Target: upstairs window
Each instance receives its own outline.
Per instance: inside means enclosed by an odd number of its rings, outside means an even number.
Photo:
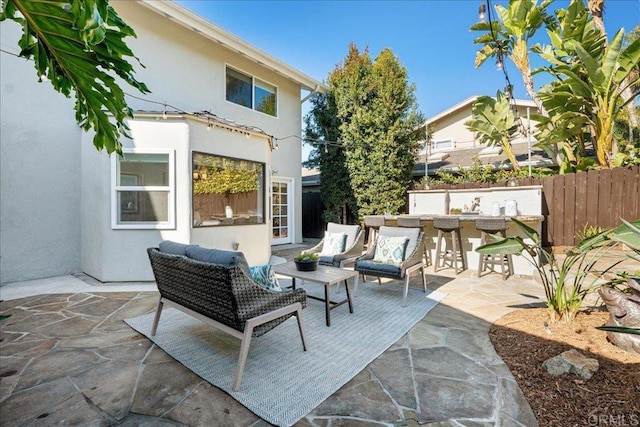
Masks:
[[[441,140],[433,140],[431,149],[433,151],[450,150],[454,148],[454,144],[452,139],[445,139]]]
[[[272,116],[277,116],[277,88],[273,85],[228,67],[226,69],[226,100]]]

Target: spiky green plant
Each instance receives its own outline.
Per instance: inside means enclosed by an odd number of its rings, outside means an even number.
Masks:
[[[595,264],[618,242],[625,243],[632,247],[640,247],[640,235],[635,234],[628,228],[637,229],[640,225],[640,220],[630,223],[623,221],[622,225],[615,229],[606,229],[599,233],[582,241],[577,245],[566,252],[564,260],[560,262],[553,253],[542,248],[540,235],[533,229],[520,221],[511,219],[533,243],[526,242],[521,236],[503,238],[493,234],[494,242],[484,245],[475,250],[481,254],[495,255],[504,254],[521,255],[524,251],[530,256],[525,258],[536,268],[545,292],[545,296],[550,319],[554,320],[559,319],[569,322],[574,318],[588,294],[603,284],[601,277],[621,263],[622,259],[618,260],[596,275],[592,274]]]

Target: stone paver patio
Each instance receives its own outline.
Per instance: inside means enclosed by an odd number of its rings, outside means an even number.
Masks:
[[[257,426],[268,425],[225,393],[196,376],[126,324],[121,320],[155,310],[158,294],[153,291],[131,291],[139,286],[121,287],[122,292],[101,292],[106,287],[68,278],[81,284],[81,292],[39,295],[3,301],[0,309],[13,316],[0,324],[0,418],[3,425],[17,425],[228,426]],[[492,425],[537,426],[537,421],[508,369],[495,352],[488,338],[488,330],[493,321],[517,307],[539,306],[543,299],[542,287],[529,278],[512,277],[503,282],[498,274],[490,274],[478,279],[468,270],[457,276],[444,269],[436,275],[428,274],[428,287],[449,294],[407,334],[356,376],[299,422],[299,426],[374,426],[415,425],[459,426]],[[8,299],[9,287],[0,288],[0,298]],[[412,285],[421,286],[416,279]]]

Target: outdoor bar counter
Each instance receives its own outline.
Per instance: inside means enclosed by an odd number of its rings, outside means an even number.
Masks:
[[[505,218],[507,226],[506,236],[520,236],[527,242],[532,242],[511,219],[514,218],[534,229],[540,234],[544,217],[541,212],[542,208],[542,195],[541,186],[528,186],[524,187],[503,187],[457,190],[421,190],[409,192],[409,214],[397,215],[378,215],[364,216],[365,227],[370,229],[369,236],[375,235],[376,230],[382,225],[391,226],[398,226],[398,218],[402,218],[400,226],[421,227],[425,234],[426,250],[430,252],[431,260],[435,259],[436,240],[438,232],[433,226],[433,217],[447,216],[460,218],[462,244],[467,258],[467,268],[475,273],[478,267],[479,255],[475,250],[480,244],[481,232],[476,229],[475,222],[481,218],[493,218],[501,216]],[[530,276],[535,274],[535,268],[526,257],[530,255],[525,254],[521,256],[513,256],[514,274]],[[451,209],[470,210],[474,212],[458,214],[449,214]],[[509,211],[515,209],[515,215],[506,215]]]

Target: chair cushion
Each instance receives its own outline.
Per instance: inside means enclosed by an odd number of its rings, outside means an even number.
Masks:
[[[251,275],[248,263],[243,253],[238,251],[228,251],[216,249],[210,249],[197,246],[193,246],[186,249],[186,256],[193,259],[204,262],[232,267],[236,265],[242,269],[249,278]]]
[[[355,270],[364,274],[378,275],[392,277],[400,277],[401,271],[400,267],[396,265],[392,264],[384,264],[370,260],[357,260],[356,263]]]
[[[399,227],[380,226],[378,235],[383,236],[389,236],[394,237],[401,236],[405,236],[409,239],[406,247],[405,252],[406,256],[410,256],[415,251],[421,231],[421,228]]]
[[[346,233],[346,238],[343,253],[346,248],[350,248],[355,242],[361,229],[360,225],[350,225],[340,224],[329,222],[327,226],[327,231],[333,233]]]
[[[194,245],[184,244],[168,240],[166,240],[159,243],[158,247],[159,251],[164,253],[178,255],[186,255],[187,248],[194,247],[198,247],[198,245]]]
[[[326,231],[324,239],[322,249],[319,255],[325,257],[333,256],[344,252],[346,239],[346,234],[342,232],[339,233],[335,232],[330,232]]]
[[[409,239],[405,236],[382,236],[380,235],[377,240],[373,261],[379,263],[399,265],[404,260],[406,247]]]
[[[271,265],[267,264],[268,265],[264,265],[250,266],[249,268],[251,276],[256,283],[264,288],[268,290],[281,292],[282,290],[276,276]]]
[[[334,257],[333,255],[331,256],[320,256],[318,262],[321,265],[333,266],[334,262]]]

